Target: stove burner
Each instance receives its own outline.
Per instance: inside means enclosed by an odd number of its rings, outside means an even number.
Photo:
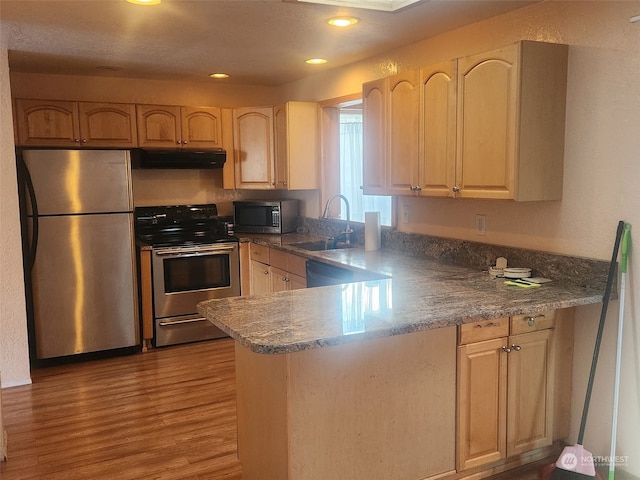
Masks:
[[[136,207],[134,213],[134,221],[136,237],[139,242],[149,244],[155,247],[164,246],[199,245],[233,241],[238,239],[227,234],[227,219],[217,216],[217,206],[213,203],[203,205],[162,206],[146,207]]]

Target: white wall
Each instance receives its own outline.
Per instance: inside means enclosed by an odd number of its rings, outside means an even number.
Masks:
[[[623,220],[635,225],[636,249],[640,238],[640,23],[630,24],[630,17],[640,14],[640,1],[575,1],[549,0],[380,55],[365,61],[289,84],[282,93],[285,98],[325,100],[358,92],[363,82],[423,65],[492,49],[523,39],[569,43],[569,63],[563,201],[520,204],[510,202],[437,199],[407,197],[398,202],[409,205],[411,219],[409,224],[400,224],[398,228],[405,231],[610,260],[618,220]],[[636,323],[640,310],[640,254],[632,254],[624,309],[625,329],[617,455],[628,455],[628,462],[618,467],[640,477],[640,326]],[[613,362],[615,354],[615,334],[620,303],[613,301],[610,306],[586,431],[585,446],[597,455],[608,455],[611,423]],[[576,441],[601,304],[578,309],[572,406],[572,441]],[[487,215],[486,236],[480,237],[474,233],[475,217],[478,213]]]
[[[8,56],[3,38],[0,45],[0,244],[2,248],[0,259],[0,369],[2,373],[2,387],[30,383],[24,290],[24,284],[22,270],[22,257],[15,161],[9,79]]]

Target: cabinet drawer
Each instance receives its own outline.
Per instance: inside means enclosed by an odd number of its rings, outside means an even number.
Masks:
[[[274,248],[270,251],[269,255],[270,265],[280,269],[286,271],[288,270],[287,266],[288,254],[280,250]]]
[[[270,256],[270,265],[274,266],[287,272],[306,278],[306,259],[303,257],[275,249],[271,249],[269,254]]]
[[[460,325],[458,331],[458,344],[464,344],[509,336],[509,317],[498,318]]]
[[[287,270],[291,273],[303,278],[306,278],[306,258],[296,255],[289,254],[287,260]]]
[[[252,243],[250,247],[250,251],[251,259],[262,263],[270,266],[270,249],[269,247]]]
[[[511,317],[511,321],[510,334],[516,334],[553,328],[555,323],[555,310],[550,310],[528,315],[520,315]]]

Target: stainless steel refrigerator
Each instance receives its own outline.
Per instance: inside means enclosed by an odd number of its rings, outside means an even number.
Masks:
[[[35,361],[137,346],[140,342],[136,280],[136,264],[133,228],[133,208],[130,161],[130,152],[119,150],[34,150],[18,150],[18,167],[22,209],[25,262],[25,282],[27,287],[28,321],[31,356]]]

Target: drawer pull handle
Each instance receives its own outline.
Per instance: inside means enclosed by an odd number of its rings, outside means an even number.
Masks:
[[[491,327],[500,326],[500,323],[494,322],[489,322],[491,323],[483,324],[478,324],[474,327],[477,328],[482,328]]]

